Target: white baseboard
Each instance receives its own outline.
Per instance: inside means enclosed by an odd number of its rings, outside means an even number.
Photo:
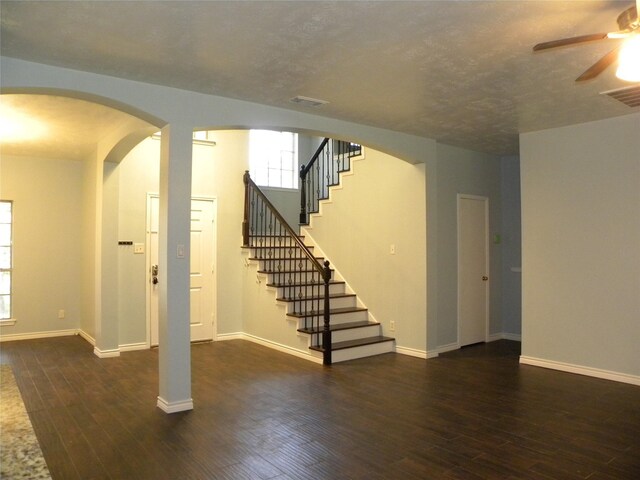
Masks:
[[[70,336],[75,335],[79,333],[77,329],[68,329],[64,330],[61,330],[38,332],[10,334],[0,334],[0,342],[11,341],[24,340],[45,338],[65,336]]]
[[[122,352],[141,350],[145,350],[150,348],[149,344],[145,342],[140,342],[136,343],[126,344],[119,345],[119,350]]]
[[[435,358],[439,356],[439,353],[437,349],[435,350],[428,350],[426,353],[426,358],[429,359]]]
[[[506,339],[504,340],[509,340],[521,342],[521,336],[522,335],[503,332],[498,332],[500,333],[490,334],[487,340],[487,342],[491,342]]]
[[[94,347],[94,351],[93,351],[96,356],[100,358],[109,358],[116,357],[120,356],[120,351],[118,348],[114,349],[102,350],[97,347]]]
[[[217,341],[236,340],[241,340],[245,339],[243,333],[241,332],[235,332],[237,333],[218,334],[216,339]]]
[[[217,337],[218,341],[233,340],[244,340],[259,344],[263,346],[307,360],[315,363],[322,364],[322,359],[314,357],[309,353],[284,345],[249,334],[241,332],[235,332],[237,333],[225,334],[219,334]]]
[[[522,341],[522,338],[520,334],[506,333],[502,333],[502,339],[503,339],[520,342]]]
[[[440,354],[455,350],[460,349],[460,344],[457,342],[449,344],[440,346],[436,348],[436,350],[438,354]]]
[[[164,412],[168,414],[191,410],[194,408],[193,399],[182,400],[175,402],[168,402],[159,396],[157,398],[157,407],[164,411]]]
[[[84,330],[80,329],[79,331],[78,329],[78,335],[80,336],[90,344],[93,346],[95,346],[95,339],[90,335],[86,332]]]
[[[428,352],[421,350],[405,347],[395,346],[395,352],[399,354],[410,356],[418,358],[425,359],[429,358],[428,356]]]
[[[520,356],[520,363],[522,364],[540,367],[588,376],[630,384],[640,386],[640,376],[633,375],[589,367],[577,365],[525,356]]]

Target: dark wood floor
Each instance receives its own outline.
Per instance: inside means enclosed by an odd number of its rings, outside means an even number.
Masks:
[[[519,343],[504,341],[471,347],[426,361],[392,353],[325,368],[242,340],[192,346],[194,411],[167,415],[155,407],[157,394],[157,351],[124,352],[120,358],[99,359],[93,355],[91,346],[77,336],[2,343],[0,361],[11,364],[53,479],[450,479],[640,479],[640,387],[532,367],[518,365]]]

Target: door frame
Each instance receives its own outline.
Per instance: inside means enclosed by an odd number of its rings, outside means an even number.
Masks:
[[[147,192],[146,197],[146,219],[145,250],[146,254],[145,267],[146,270],[145,279],[146,337],[146,348],[151,348],[151,282],[152,278],[151,273],[151,199],[160,197],[158,193],[151,192]],[[218,325],[217,318],[217,288],[218,284],[217,279],[218,266],[217,261],[217,209],[218,205],[216,196],[192,196],[191,200],[209,201],[213,202],[213,216],[214,220],[213,235],[212,258],[212,275],[213,279],[212,294],[212,299],[214,307],[211,320],[213,324],[212,341],[217,341],[217,329]]]
[[[490,272],[490,246],[489,223],[489,198],[485,196],[458,193],[456,199],[457,229],[456,235],[457,239],[457,253],[457,340],[458,348],[460,348],[461,304],[461,269],[460,254],[461,240],[460,236],[461,228],[460,204],[463,199],[475,200],[484,202],[484,206],[485,250],[484,254],[485,258],[485,271],[489,279],[486,284],[485,293],[485,312],[484,343],[488,342],[489,336],[490,310],[490,283],[491,279]]]

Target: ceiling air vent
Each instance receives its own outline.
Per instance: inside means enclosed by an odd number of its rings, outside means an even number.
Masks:
[[[311,107],[319,107],[328,103],[330,103],[326,101],[302,96],[297,96],[290,99],[291,102],[298,104],[302,106]]]
[[[635,86],[627,87],[619,89],[601,92],[602,95],[607,95],[621,102],[630,107],[636,107],[640,106],[640,84]]]

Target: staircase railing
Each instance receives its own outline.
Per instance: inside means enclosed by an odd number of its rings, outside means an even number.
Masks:
[[[320,200],[329,198],[329,188],[339,184],[340,173],[350,170],[351,158],[361,154],[361,146],[353,143],[325,138],[322,142],[309,162],[305,165],[301,165],[300,170],[301,203],[300,216],[300,224],[308,224],[309,214],[318,212]]]
[[[251,178],[248,171],[244,174],[245,193],[244,204],[244,217],[242,226],[243,246],[254,249],[256,259],[262,263],[262,271],[271,275],[271,285],[282,290],[282,299],[292,303],[294,315],[298,314],[301,318],[304,331],[311,333],[312,345],[323,349],[323,363],[329,366],[332,362],[330,319],[330,290],[331,272],[329,261],[320,262],[313,254]]]

